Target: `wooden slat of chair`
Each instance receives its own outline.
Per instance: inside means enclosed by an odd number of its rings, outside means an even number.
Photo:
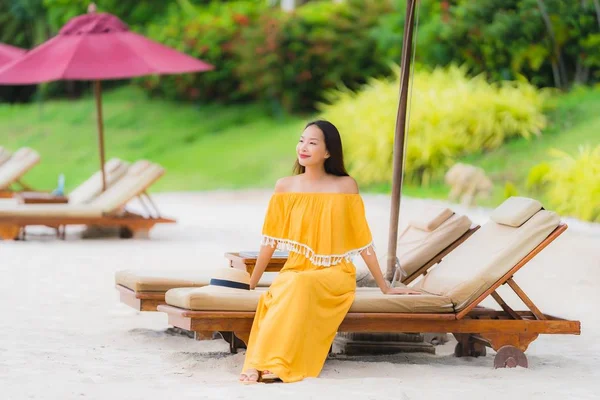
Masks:
[[[502,309],[514,319],[522,319],[519,314],[518,314],[509,306],[508,305],[496,291],[495,291],[491,293],[491,295],[494,299],[501,307]]]
[[[525,293],[516,283],[513,278],[509,278],[507,282],[508,284],[515,292],[523,302],[532,312],[536,317],[537,319],[542,320],[546,318],[541,311],[537,307]]]

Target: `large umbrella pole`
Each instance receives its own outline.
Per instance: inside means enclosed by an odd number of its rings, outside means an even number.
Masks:
[[[415,8],[417,0],[407,0],[407,5],[404,29],[401,62],[400,96],[395,129],[394,147],[393,154],[393,171],[392,192],[389,233],[386,276],[387,280],[391,281],[394,275],[397,256],[396,257],[399,218],[403,173],[404,153],[409,82],[410,70],[410,60],[412,48]]]
[[[94,87],[96,106],[97,118],[98,138],[99,142],[101,175],[102,177],[102,191],[106,191],[106,180],[104,167],[105,161],[104,141],[103,126],[102,103],[102,93],[101,82],[98,80],[94,82]]]

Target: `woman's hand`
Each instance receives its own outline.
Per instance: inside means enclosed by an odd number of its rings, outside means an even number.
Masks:
[[[366,264],[374,278],[377,284],[381,291],[385,294],[397,294],[395,295],[404,294],[415,295],[421,293],[416,291],[409,288],[399,288],[389,287],[387,282],[384,278],[380,268],[380,266],[375,253],[371,247],[370,251],[363,251],[361,255]]]
[[[407,287],[403,288],[390,287],[387,287],[381,291],[385,294],[394,295],[419,295],[423,293],[414,290]]]
[[[276,248],[268,245],[262,245],[260,249],[258,257],[249,282],[250,290],[255,290],[255,289],[259,282],[261,277],[269,263]]]

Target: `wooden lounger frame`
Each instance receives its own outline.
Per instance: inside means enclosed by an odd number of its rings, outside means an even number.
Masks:
[[[17,194],[22,191],[36,191],[36,190],[27,185],[23,183],[21,179],[19,178],[11,183],[8,187],[4,189],[0,189],[0,199],[12,198],[16,194]],[[21,189],[17,190],[11,189],[11,186],[16,184],[20,185]]]
[[[145,236],[157,223],[175,223],[176,221],[172,219],[161,217],[160,213],[156,205],[152,200],[146,190],[136,196],[148,214],[145,216],[127,211],[120,214],[107,214],[101,217],[96,218],[92,217],[66,217],[22,216],[8,216],[0,218],[0,239],[6,240],[25,239],[25,227],[33,225],[41,225],[56,228],[59,238],[65,239],[65,229],[67,225],[93,225],[107,227],[121,227],[120,237],[127,238],[135,236]],[[144,198],[151,204],[147,205]]]
[[[139,311],[157,311],[157,306],[161,304],[165,304],[165,292],[136,291],[121,285],[116,284],[116,289],[119,291],[120,301],[129,306]],[[481,226],[474,224],[462,235],[403,281],[406,284],[411,282],[420,276],[425,275],[430,268],[441,261],[444,257],[462,243],[476,231]],[[224,255],[229,261],[230,267],[245,270],[252,275],[256,262],[256,258],[241,257],[238,252],[229,252]],[[285,257],[271,258],[265,270],[267,272],[279,272],[287,260]]]
[[[529,366],[524,353],[531,342],[537,338],[539,334],[580,334],[580,322],[567,320],[542,313],[512,278],[515,273],[567,229],[567,224],[560,224],[550,235],[487,290],[460,312],[454,313],[348,313],[338,329],[341,332],[400,332],[404,333],[435,332],[452,332],[458,341],[455,351],[455,356],[474,356],[485,355],[485,346],[492,347],[497,353],[494,360],[494,368],[504,367]],[[216,331],[237,333],[239,337],[245,337],[251,328],[255,312],[207,311],[192,311],[168,305],[159,305],[157,310],[168,314],[168,323],[177,327],[195,332]],[[495,290],[503,284],[508,284],[531,311],[515,311],[506,304]],[[488,296],[492,296],[500,305],[504,311],[497,311],[477,306]],[[235,341],[230,340],[231,351],[235,352]]]

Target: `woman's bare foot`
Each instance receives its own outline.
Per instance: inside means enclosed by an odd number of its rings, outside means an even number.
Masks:
[[[248,369],[240,375],[239,381],[244,384],[253,384],[258,382],[259,378],[259,374],[257,370],[255,369]]]

